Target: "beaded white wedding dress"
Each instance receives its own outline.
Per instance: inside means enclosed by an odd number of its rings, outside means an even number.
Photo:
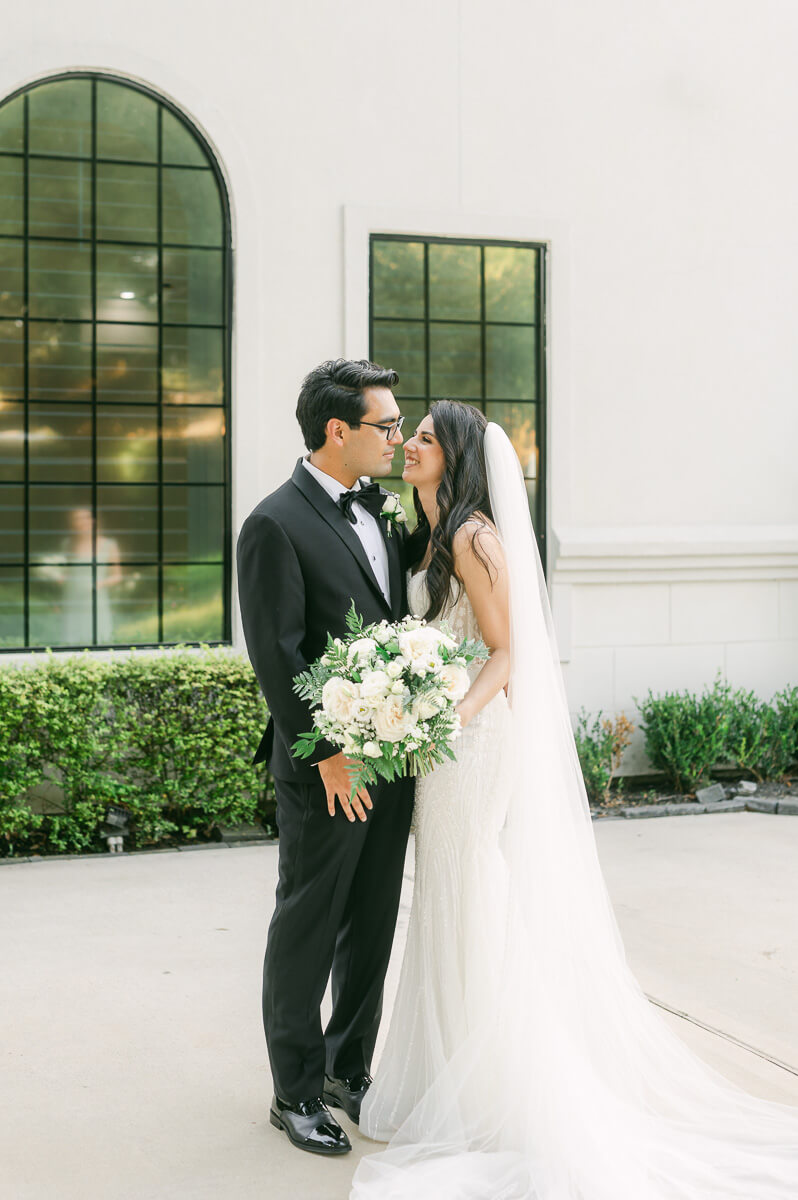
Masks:
[[[496,424],[488,423],[484,441],[491,508],[505,556],[510,602],[510,698],[500,693],[474,718],[454,746],[457,757],[416,782],[416,885],[399,988],[385,1047],[361,1113],[361,1132],[389,1145],[361,1159],[353,1178],[351,1200],[796,1200],[798,1196],[798,1108],[750,1096],[694,1055],[650,1003],[630,970],[597,855],[591,817],[573,734],[544,576],[532,531],[522,471],[508,438]],[[448,616],[457,633],[479,634],[468,596],[452,594]],[[410,608],[425,611],[422,574],[410,580]]]
[[[488,1018],[493,1004],[492,988],[501,962],[507,886],[507,864],[500,848],[500,834],[505,821],[511,778],[509,773],[511,724],[507,698],[502,690],[479,712],[456,740],[456,761],[448,761],[416,782],[414,813],[415,839],[415,883],[406,947],[395,1004],[379,1069],[362,1106],[360,1128],[370,1138],[386,1142],[404,1122],[472,1030]],[[482,638],[468,595],[453,583],[446,612],[429,624],[439,627],[444,620],[457,640]],[[429,607],[424,570],[407,580],[410,612],[421,615]],[[480,672],[481,661],[468,667],[471,678]]]

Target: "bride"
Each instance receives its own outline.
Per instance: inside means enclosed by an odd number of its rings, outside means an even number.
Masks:
[[[416,782],[416,878],[405,953],[386,1046],[360,1113],[360,1131],[388,1147],[361,1160],[353,1181],[351,1200],[795,1200],[798,1195],[798,1109],[752,1097],[692,1055],[649,1002],[629,969],[596,854],[589,809],[571,727],[542,567],[532,531],[520,465],[505,433],[468,404],[436,402],[406,445],[405,480],[414,484],[418,525],[409,543],[409,607],[435,625],[446,619],[457,637],[481,637],[492,651],[485,665],[471,667],[472,685],[459,707],[463,727],[455,759]]]

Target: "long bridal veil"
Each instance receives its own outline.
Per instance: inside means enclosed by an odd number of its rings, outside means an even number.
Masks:
[[[353,1179],[352,1200],[756,1200],[795,1200],[798,1195],[798,1108],[754,1098],[693,1056],[650,1003],[629,968],[598,860],[588,804],[571,725],[543,571],[530,522],[525,488],[516,454],[502,428],[490,422],[484,435],[490,497],[509,572],[512,664],[510,684],[515,782],[502,835],[509,897],[504,923],[494,933],[503,944],[502,968],[491,982],[490,1015],[475,1026],[384,1150],[363,1158]]]

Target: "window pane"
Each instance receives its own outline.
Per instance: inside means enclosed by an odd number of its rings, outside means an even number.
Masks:
[[[163,129],[162,136],[162,157],[164,163],[207,166],[207,159],[203,150],[198,141],[185,125],[168,110],[164,108],[162,112]]]
[[[17,566],[13,567],[0,567],[0,646],[7,647],[23,646],[24,640],[24,587],[23,568]]]
[[[157,162],[157,101],[130,87],[100,80],[97,85],[97,153],[99,158],[114,158],[150,161]]]
[[[102,644],[132,645],[158,642],[158,567],[123,568],[120,573],[122,577],[101,591],[98,596],[98,641]]]
[[[0,317],[7,316],[17,317],[24,315],[24,279],[23,275],[24,251],[22,242],[0,240]]]
[[[101,321],[146,322],[156,322],[158,318],[158,252],[155,247],[139,248],[102,244],[97,246],[97,319]]]
[[[432,243],[429,247],[429,315],[431,319],[453,318],[479,320],[481,313],[480,282],[480,246]]]
[[[91,399],[91,350],[92,328],[90,324],[31,322],[29,326],[29,394],[32,399],[59,401],[87,401]]]
[[[54,482],[82,482],[91,479],[92,421],[90,405],[52,405],[32,403],[29,410],[29,459],[31,480]]]
[[[224,397],[223,376],[223,342],[224,334],[222,330],[166,327],[163,333],[163,399],[165,403],[180,404],[221,404]]]
[[[29,148],[31,152],[41,152],[84,157],[90,157],[92,149],[91,126],[91,80],[74,78],[67,80],[49,82],[32,89],[29,94]]]
[[[0,561],[12,561],[20,563],[24,561],[24,492],[22,486],[2,486],[0,490]]]
[[[97,325],[97,398],[104,402],[125,402],[138,401],[156,403],[158,398],[158,339],[156,327],[139,325]]]
[[[0,481],[20,481],[24,479],[24,404],[7,401],[0,401]]]
[[[223,488],[197,486],[193,487],[169,487],[164,489],[164,556],[165,560],[210,561],[221,562],[224,539],[224,495]]]
[[[64,565],[57,569],[32,568],[30,574],[30,637],[32,646],[77,646],[93,644],[92,633],[92,566]]]
[[[222,287],[222,253],[215,250],[187,250],[167,249],[163,251],[164,307],[164,321],[191,324],[223,324],[224,313]]]
[[[481,367],[481,335],[479,326],[442,324],[429,326],[430,350],[430,395],[456,398],[479,398],[482,394]]]
[[[151,242],[157,240],[157,171],[156,167],[121,164],[98,163],[97,168],[97,237],[101,239],[117,239],[127,241]]]
[[[223,607],[222,602],[223,568],[219,565],[167,566],[163,570],[164,579],[163,630],[165,642],[192,641],[219,641],[222,637]]]
[[[537,251],[532,249],[495,246],[485,246],[485,259],[486,319],[499,321],[534,322],[536,318],[536,291]]]
[[[58,159],[30,158],[28,171],[29,187],[29,230],[31,235],[48,237],[91,238],[92,233],[91,190],[91,164]]]
[[[24,231],[23,197],[24,191],[24,161],[21,157],[0,156],[0,233],[7,235],[21,235]]]
[[[536,399],[536,331],[534,327],[487,326],[486,331],[486,394],[488,398],[505,399]]]
[[[60,317],[92,319],[91,291],[91,246],[62,243],[39,243],[33,242],[29,244],[30,310],[32,316],[56,318]]]
[[[97,420],[97,476],[99,481],[132,483],[157,481],[158,473],[158,440],[157,409],[150,407],[124,407],[115,405],[98,409]]]
[[[24,96],[18,97],[0,106],[0,150],[9,151],[22,151],[24,147]]]
[[[221,203],[216,178],[211,170],[203,171],[178,167],[163,169],[162,176],[163,216],[163,241],[167,243],[191,244],[203,246],[221,246],[223,242],[223,225]]]
[[[150,485],[140,486],[131,486],[98,487],[98,537],[107,537],[113,541],[122,561],[158,560],[158,488]]]
[[[424,248],[422,243],[413,243],[375,240],[372,244],[373,298],[373,314],[377,317],[424,317]]]
[[[223,478],[223,453],[224,413],[222,409],[177,407],[163,409],[163,479],[168,482],[220,482]]]
[[[489,403],[485,406],[487,419],[501,425],[512,442],[521,463],[526,478],[533,479],[538,476],[538,455],[537,434],[538,404]]]
[[[373,359],[384,367],[396,370],[400,378],[395,391],[396,397],[413,396],[422,396],[426,395],[425,370],[425,338],[423,325],[396,321],[381,321],[373,323]]]
[[[60,567],[69,562],[90,562],[92,554],[92,532],[91,487],[33,486],[29,488],[30,532],[30,544],[31,562],[36,564],[41,578],[53,577],[56,581],[61,578]]]
[[[0,321],[0,408],[3,401],[17,397],[24,398],[24,331],[22,321]]]

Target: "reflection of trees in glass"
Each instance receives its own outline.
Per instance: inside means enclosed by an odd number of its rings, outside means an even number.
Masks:
[[[542,246],[477,243],[461,239],[418,239],[373,235],[371,241],[371,356],[377,361],[398,371],[399,381],[396,391],[402,411],[408,414],[416,407],[422,415],[432,400],[442,397],[473,402],[507,431],[519,456],[527,480],[540,482],[539,448],[543,438],[543,399],[538,389],[542,351],[539,284]],[[528,486],[536,528],[543,529],[544,486]],[[400,492],[407,504],[411,490],[394,476],[387,484]],[[415,411],[404,432],[411,433],[418,418]],[[401,469],[401,454],[396,454],[395,467]]]
[[[0,511],[17,513],[24,526],[0,542],[0,638],[22,647],[26,621],[30,624],[29,644],[90,644],[93,623],[100,643],[224,638],[230,620],[222,590],[230,557],[223,533],[229,499],[225,468],[228,225],[224,190],[217,167],[196,133],[158,98],[122,81],[82,73],[39,83],[0,106],[0,490]],[[84,512],[107,531],[96,538],[98,554],[79,566],[64,561],[63,596],[70,590],[70,621],[53,601],[54,580],[46,577],[47,560],[60,555],[69,511]],[[30,609],[23,612],[23,548],[28,544]],[[110,611],[103,596],[110,578],[119,592]],[[57,507],[63,489],[71,490],[66,511]],[[27,404],[28,454],[24,454]]]

